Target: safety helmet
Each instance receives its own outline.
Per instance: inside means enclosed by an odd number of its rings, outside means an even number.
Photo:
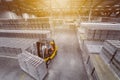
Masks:
[[[54,44],[53,40],[52,42],[51,40],[50,44]]]

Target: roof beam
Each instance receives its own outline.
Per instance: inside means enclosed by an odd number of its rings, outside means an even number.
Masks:
[[[97,4],[94,5],[92,9],[96,8],[96,7],[104,2],[104,0],[100,0]]]

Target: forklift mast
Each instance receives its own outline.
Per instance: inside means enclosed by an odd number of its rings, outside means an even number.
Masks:
[[[41,56],[40,51],[41,43],[40,42],[36,42],[37,48],[37,53],[40,58]]]

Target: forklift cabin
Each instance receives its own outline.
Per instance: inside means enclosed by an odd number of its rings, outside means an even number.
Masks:
[[[38,40],[40,41],[36,42],[37,48],[37,52],[38,56],[42,58],[47,62],[51,61],[51,59],[53,59],[57,53],[57,47],[54,40],[48,40],[42,39],[44,40]]]

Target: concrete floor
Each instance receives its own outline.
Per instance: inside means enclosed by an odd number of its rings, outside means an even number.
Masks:
[[[87,76],[86,70],[85,70],[82,57],[80,52],[81,52],[80,50],[78,41],[77,36],[74,30],[64,30],[60,29],[62,30],[56,30],[55,34],[55,38],[54,36],[57,46],[58,44],[58,51],[57,55],[49,66],[49,73],[45,79],[46,80],[89,80]],[[18,64],[18,61],[13,59],[1,58],[0,59],[0,80],[34,80],[34,79],[21,70]]]
[[[0,57],[0,80],[35,80],[33,78],[20,69],[17,59],[4,58]]]
[[[46,79],[47,80],[88,80],[85,69],[83,63],[81,55],[78,41],[77,36],[75,32],[76,31],[70,30],[56,30],[55,34],[55,38],[56,44],[57,44],[59,49],[58,48],[58,53],[57,55],[50,66],[49,74]]]

